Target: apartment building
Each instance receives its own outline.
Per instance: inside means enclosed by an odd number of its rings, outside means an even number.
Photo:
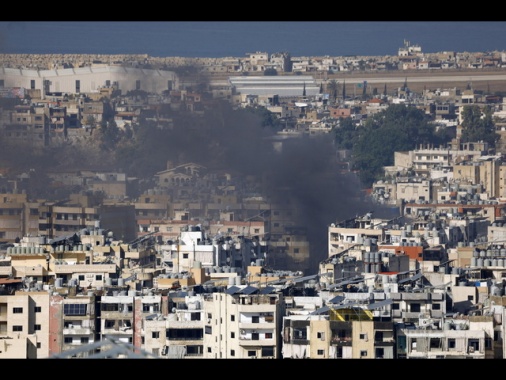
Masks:
[[[143,319],[144,341],[144,350],[151,353],[155,356],[169,359],[173,358],[180,359],[187,358],[194,359],[203,357],[204,313],[203,309],[204,299],[204,295],[200,294],[196,294],[192,291],[186,292],[174,292],[169,295],[169,312],[164,314],[157,312],[156,308],[149,310],[154,313],[147,316]]]
[[[435,359],[446,359],[450,358],[467,359],[490,359],[494,358],[494,346],[493,342],[494,334],[492,316],[478,316],[477,317],[446,319],[443,327],[439,326],[431,320],[427,320],[418,327],[399,325],[397,333],[398,339],[397,347],[398,349],[398,357],[412,359],[416,358]]]
[[[211,297],[204,300],[204,351],[203,358],[269,358],[274,359],[281,358],[280,346],[279,341],[281,320],[285,307],[283,297],[272,288],[267,287],[262,289],[251,286],[246,285],[242,286],[232,286],[222,293],[212,293]]]
[[[34,105],[22,104],[24,105],[16,105],[13,112],[8,113],[10,119],[1,123],[0,129],[1,137],[7,141],[11,141],[16,144],[34,148],[48,146],[50,137],[50,126],[49,115],[44,112],[44,108],[38,107]]]
[[[394,343],[393,322],[373,321],[373,314],[363,305],[333,305],[330,299],[329,304],[307,316],[290,316],[283,318],[283,358],[341,359],[380,359],[395,358]]]
[[[35,291],[28,288],[11,295],[0,295],[0,358],[19,359],[30,359],[47,358],[50,354],[50,339],[51,335],[50,328],[50,296],[47,291]]]
[[[26,220],[33,220],[37,215],[34,208],[31,207],[31,203],[28,201],[26,193],[16,193],[6,193],[0,194],[0,238],[2,241],[11,243],[20,238],[26,234],[35,232],[34,228],[26,229],[27,225]],[[35,212],[35,216],[31,215]]]
[[[99,322],[100,314],[97,309],[98,301],[99,298],[91,291],[86,294],[77,294],[71,291],[68,293],[63,292],[59,293],[62,289],[55,289],[55,291],[51,296],[51,311],[49,323],[51,330],[50,335],[52,338],[50,345],[50,356],[64,354],[70,351],[76,351],[80,348],[83,348],[82,352],[74,354],[70,357],[81,358],[86,358],[92,356],[97,350],[86,348],[100,340],[99,331]]]

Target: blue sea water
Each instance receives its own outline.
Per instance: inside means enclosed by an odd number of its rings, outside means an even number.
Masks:
[[[156,57],[243,57],[247,54],[259,51],[269,53],[288,52],[293,56],[310,56],[397,55],[398,49],[404,45],[404,40],[421,47],[423,52],[432,53],[445,51],[470,52],[506,51],[506,21],[269,21],[1,21],[0,26],[0,53],[27,54],[146,54]]]

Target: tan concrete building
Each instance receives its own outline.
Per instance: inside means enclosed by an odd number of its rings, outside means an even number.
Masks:
[[[49,355],[49,346],[50,326],[49,322],[50,314],[50,296],[47,291],[18,291],[14,295],[0,296],[0,358],[19,358],[28,359],[47,358]]]
[[[281,294],[267,291],[262,291],[258,288],[247,286],[233,286],[224,293],[213,293],[211,298],[204,300],[204,358],[280,358],[280,328],[284,307],[284,302]]]

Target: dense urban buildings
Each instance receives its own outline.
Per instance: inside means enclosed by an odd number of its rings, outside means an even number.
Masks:
[[[185,60],[180,58],[157,59],[145,56],[2,56],[0,138],[7,148],[0,163],[0,358],[304,358],[346,359],[479,358],[504,358],[506,251],[505,191],[503,154],[504,104],[501,94],[477,90],[472,83],[413,91],[408,80],[373,90],[366,81],[354,82],[352,90],[331,76],[344,71],[398,71],[466,68],[502,71],[505,54],[444,53],[428,56],[407,42],[396,57],[294,58],[286,53],[252,53],[243,58]],[[323,145],[311,145],[320,138],[337,133],[346,118],[359,128],[366,120],[396,104],[423,110],[431,122],[454,136],[446,146],[424,146],[394,153],[393,165],[383,167],[384,175],[364,194],[349,165],[349,150],[332,151],[332,168],[353,191],[351,196],[342,191],[327,199],[324,186],[312,172],[328,176],[329,168],[305,166],[316,149],[327,155]],[[208,130],[198,117],[224,100],[234,109],[266,109],[282,126],[264,139],[276,154],[298,152],[287,160],[300,176],[288,186],[275,177],[283,172],[254,173],[256,161],[243,160],[250,171],[240,172],[241,157],[267,159],[273,168],[277,163],[255,136],[234,131],[237,136],[213,140],[210,135],[219,133],[220,122]],[[176,160],[159,158],[153,176],[141,176],[153,162],[141,161],[135,174],[112,165],[103,136],[114,127],[129,137],[151,124],[150,134],[160,137],[167,130],[183,148]],[[498,141],[493,150],[486,141],[461,141],[468,106],[491,108]],[[22,158],[45,148],[57,153],[65,165],[27,167],[20,171],[9,158]],[[337,202],[348,212],[344,219],[332,214],[322,228],[314,214],[325,215],[315,200]],[[215,157],[193,161],[213,144],[199,145],[212,140],[226,165],[218,166]],[[184,113],[186,140],[177,140],[179,119],[175,111]],[[372,205],[387,213],[387,218],[363,209]],[[161,145],[150,149],[177,151],[177,145]],[[317,190],[308,199],[304,183]],[[241,147],[226,157],[227,145]],[[248,146],[252,146],[254,155],[246,155]],[[26,149],[8,150],[9,145]]]

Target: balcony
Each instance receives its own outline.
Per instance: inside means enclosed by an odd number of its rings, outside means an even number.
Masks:
[[[91,328],[87,328],[79,326],[71,326],[73,327],[63,328],[62,332],[64,336],[71,335],[89,335],[94,334],[94,332]]]
[[[345,346],[351,346],[352,342],[352,337],[341,337],[335,336],[331,338],[331,343],[332,345]]]
[[[268,346],[272,346],[275,341],[274,339],[253,339],[246,337],[241,336],[239,340],[239,346],[244,347],[249,347]]]
[[[253,330],[263,330],[267,329],[269,330],[274,328],[275,327],[275,323],[274,322],[256,323],[247,323],[241,322],[239,325],[240,329]]]
[[[114,336],[112,335],[121,336],[131,336],[133,333],[133,329],[130,327],[122,327],[118,328],[104,328],[102,332],[102,335],[109,335]]]

